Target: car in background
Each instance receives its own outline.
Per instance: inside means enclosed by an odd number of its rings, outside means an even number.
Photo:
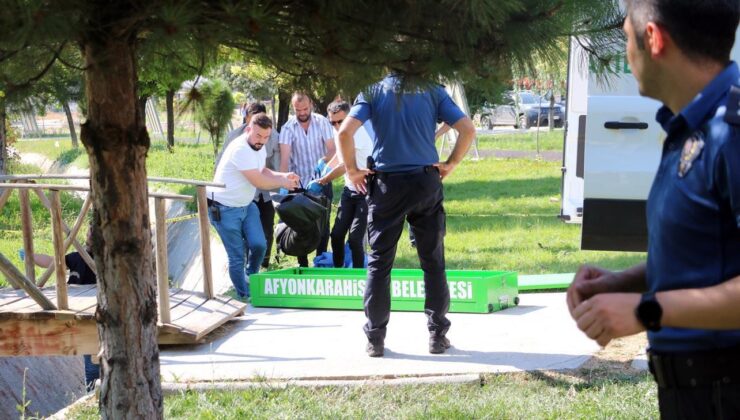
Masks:
[[[492,129],[495,125],[512,125],[516,128],[528,128],[534,126],[546,126],[549,124],[550,108],[550,101],[530,91],[509,91],[503,95],[501,104],[490,106],[483,106],[479,112],[479,119],[481,127],[488,129]],[[563,107],[557,104],[552,108],[553,123],[554,127],[562,127],[564,119]]]

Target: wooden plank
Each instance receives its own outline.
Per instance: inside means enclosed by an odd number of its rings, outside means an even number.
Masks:
[[[57,300],[59,309],[65,310],[68,309],[65,257],[64,259],[65,251],[63,247],[64,242],[62,230],[62,220],[60,194],[58,190],[51,190],[51,213],[53,237],[54,256],[56,279]]]
[[[80,186],[64,184],[47,184],[25,183],[14,183],[9,187],[15,189],[36,189],[36,188],[52,190],[82,191],[90,191],[90,186]]]
[[[170,313],[168,267],[167,242],[167,228],[165,218],[165,206],[164,199],[160,198],[155,198],[155,223],[156,245],[156,259],[159,307],[159,321],[164,324],[170,323]]]
[[[195,311],[176,321],[177,325],[187,330],[193,331],[197,333],[196,339],[200,339],[226,322],[244,311],[246,304],[229,298],[225,298],[219,299],[218,297],[209,300],[202,305]]]
[[[72,175],[59,175],[43,174],[39,175],[25,174],[19,174],[17,175],[0,175],[0,180],[16,180],[43,179],[89,179],[89,175],[78,174]],[[204,186],[225,187],[225,184],[208,181],[159,177],[149,177],[146,179],[151,182],[173,183],[200,186]]]
[[[0,356],[30,356],[63,355],[97,354],[99,348],[97,327],[94,320],[60,320],[50,319],[48,320],[4,320],[0,325]]]
[[[34,253],[31,209],[28,190],[19,190],[20,200],[21,219],[23,240],[23,247],[25,254],[25,259],[24,257],[26,277],[32,282],[35,283],[35,274]]]
[[[0,313],[5,312],[10,312],[17,310],[27,309],[32,307],[36,310],[41,310],[37,303],[30,298],[28,296],[24,291],[18,291],[23,295],[22,299],[16,299],[15,296],[12,297],[13,301],[5,303],[0,307]],[[68,285],[68,295],[71,298],[80,295],[92,293],[92,294],[96,294],[96,285]],[[49,288],[41,289],[41,292],[53,303],[56,299],[56,290],[53,286]]]
[[[0,253],[0,271],[4,274],[6,278],[12,285],[22,289],[37,303],[44,309],[50,310],[52,309],[56,309],[56,307],[41,291],[36,285],[28,280],[5,256]]]
[[[206,189],[202,186],[197,186],[197,198],[198,212],[201,246],[202,251],[203,269],[204,292],[207,298],[213,298],[213,285],[211,259],[210,240],[210,223],[208,217],[208,211],[206,195]]]
[[[13,190],[10,188],[0,188],[1,193],[0,194],[0,210],[2,210],[7,202]]]
[[[204,296],[193,294],[188,299],[184,301],[179,305],[171,309],[171,323],[177,325],[179,320],[183,318],[189,314],[195,311],[201,306],[208,300]]]

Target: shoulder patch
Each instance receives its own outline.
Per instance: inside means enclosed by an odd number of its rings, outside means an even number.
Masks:
[[[734,125],[740,125],[740,86],[736,85],[732,86],[728,96],[728,100],[726,106],[726,110],[724,118],[725,122]]]

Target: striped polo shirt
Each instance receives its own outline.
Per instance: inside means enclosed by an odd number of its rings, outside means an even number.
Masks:
[[[289,119],[282,128],[279,138],[279,143],[291,145],[291,151],[289,165],[289,171],[294,172],[300,176],[301,183],[305,186],[314,178],[314,170],[318,160],[326,155],[326,147],[325,142],[334,138],[333,131],[328,118],[312,112],[309,122],[308,131],[304,131],[296,117],[294,116]]]

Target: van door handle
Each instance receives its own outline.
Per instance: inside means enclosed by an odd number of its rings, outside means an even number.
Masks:
[[[648,128],[648,123],[642,122],[628,122],[612,121],[608,121],[604,123],[604,128],[609,129],[635,129],[644,130]]]

